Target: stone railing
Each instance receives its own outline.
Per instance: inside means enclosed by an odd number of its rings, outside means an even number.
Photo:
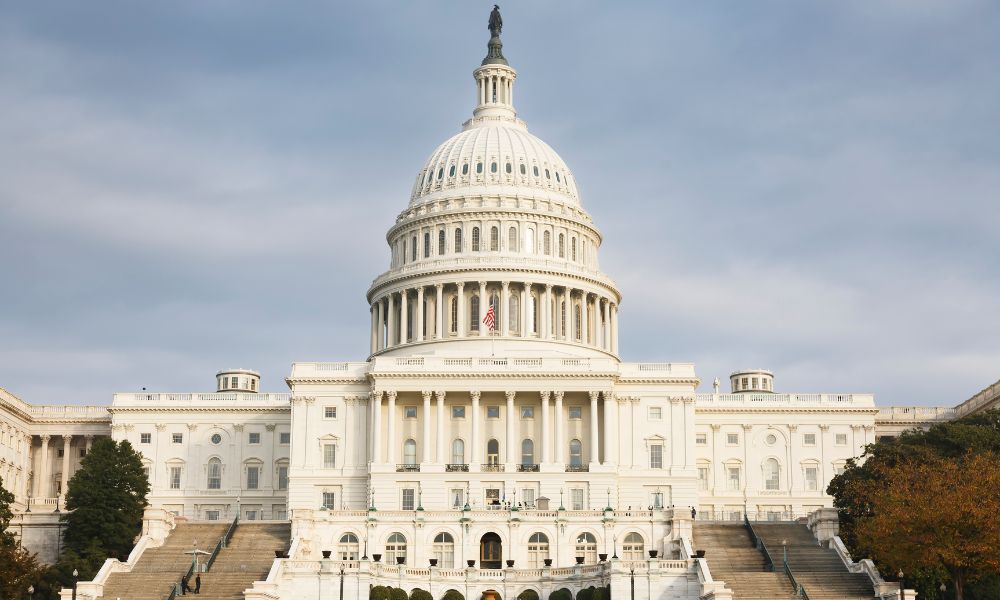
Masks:
[[[516,357],[448,357],[442,356],[402,357],[380,356],[372,360],[372,372],[499,372],[531,370],[545,372],[582,372],[589,373],[602,372],[612,375],[618,372],[618,362],[610,358]]]
[[[67,420],[110,421],[111,417],[107,406],[87,405],[31,405],[28,412],[34,420],[46,420],[50,419]]]
[[[612,278],[599,270],[564,259],[533,258],[521,255],[511,255],[505,256],[501,253],[487,252],[480,255],[454,255],[446,258],[422,259],[416,262],[394,267],[374,279],[371,286],[372,289],[403,276],[410,276],[428,273],[436,273],[442,271],[516,269],[576,274],[600,281],[611,288],[617,290],[617,286]],[[504,278],[511,278],[505,274]]]
[[[721,405],[731,406],[735,405],[754,406],[814,406],[864,408],[874,407],[874,397],[870,394],[793,394],[747,393],[708,394],[696,394],[697,404],[702,406]]]
[[[289,406],[291,394],[287,393],[259,393],[237,392],[202,393],[169,393],[147,392],[114,393],[114,404],[118,406],[154,404],[158,407],[202,405],[222,405],[245,404],[284,406]]]
[[[958,416],[957,409],[948,407],[879,407],[876,422],[935,422],[952,420]]]
[[[293,364],[291,378],[325,378],[358,380],[365,383],[369,367],[369,363],[365,362],[297,362]]]
[[[1000,381],[997,382],[982,390],[971,398],[960,404],[956,408],[956,417],[962,417],[971,414],[991,404],[996,403],[1000,400]]]

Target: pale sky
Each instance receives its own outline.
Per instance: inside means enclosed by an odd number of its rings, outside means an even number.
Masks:
[[[622,289],[620,351],[627,361],[695,362],[704,391],[739,367],[773,369],[779,392],[871,392],[882,405],[954,405],[1000,377],[1000,2],[918,0],[789,2],[509,2],[502,4],[504,53],[518,72],[515,103],[530,130],[553,146],[573,169],[585,206],[605,236],[600,262]],[[219,368],[244,367],[262,371],[264,390],[283,391],[292,361],[364,360],[369,348],[366,287],[389,263],[384,233],[408,201],[411,184],[427,156],[470,115],[475,94],[471,73],[485,54],[490,2],[32,2],[0,4],[0,385],[31,403],[107,404],[116,390],[211,391]]]

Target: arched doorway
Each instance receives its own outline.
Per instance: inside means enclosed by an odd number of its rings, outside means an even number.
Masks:
[[[480,542],[480,568],[485,569],[502,569],[502,543],[498,534],[490,532],[483,535]]]

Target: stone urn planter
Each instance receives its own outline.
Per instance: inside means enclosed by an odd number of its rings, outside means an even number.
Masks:
[[[658,550],[650,550],[648,551],[650,559],[651,558],[657,558],[658,554]]]
[[[332,551],[328,550],[324,550],[323,549],[322,554],[323,559],[328,559],[331,557]]]
[[[704,550],[696,550],[696,558],[705,558],[706,551]]]
[[[607,559],[608,555],[605,553],[601,553],[598,555],[600,563],[601,562],[605,562]]]
[[[438,564],[438,559],[436,558],[430,558],[429,561],[429,565],[432,567],[436,567]]]
[[[513,568],[515,563],[515,561],[511,559],[506,560],[506,562],[507,568]]]
[[[552,565],[553,559],[549,558],[543,559],[543,561],[544,567],[551,567]]]
[[[582,565],[584,562],[584,557],[580,556],[576,556],[578,557],[575,557],[576,563],[578,565]]]
[[[377,563],[381,561],[382,554],[376,553],[375,552],[372,556],[373,561]]]
[[[469,559],[468,561],[467,559],[467,565],[469,568],[473,568],[475,566],[475,562],[477,562],[473,559]]]
[[[405,564],[405,556],[400,556],[396,557],[396,564],[401,566]]]

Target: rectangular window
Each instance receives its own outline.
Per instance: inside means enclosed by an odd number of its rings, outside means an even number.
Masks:
[[[254,490],[259,489],[259,476],[260,468],[255,466],[247,468],[247,474],[246,489],[250,490]]]
[[[459,509],[463,507],[465,503],[464,496],[464,489],[460,488],[452,488],[449,495],[452,509],[453,508]]]
[[[663,492],[654,492],[650,494],[650,505],[655,509],[661,509],[664,507],[663,496]]]
[[[696,433],[696,444],[699,445],[707,445],[707,434],[702,433],[698,433],[697,435]]]
[[[404,419],[417,419],[417,408],[413,406],[405,406],[404,409]]]
[[[146,466],[147,467],[143,467],[143,471],[147,481],[149,480],[150,472],[150,467]]]
[[[81,458],[86,456],[86,448],[84,447],[80,447],[78,453],[79,457],[81,457]]]
[[[331,492],[322,492],[322,507],[331,510],[335,509],[335,494]]]
[[[323,444],[323,458],[324,468],[336,468],[336,444]]]
[[[803,444],[806,446],[816,446],[816,433],[804,433],[803,436]]]
[[[234,376],[230,378],[231,382],[230,388],[235,389],[239,386],[237,385],[238,378]]]
[[[183,434],[181,433],[173,433],[172,436],[172,443],[176,444],[180,444],[183,443]]]
[[[709,467],[699,467],[698,470],[699,490],[705,491],[709,489],[708,482],[709,474]]]
[[[181,467],[170,467],[169,474],[170,474],[169,483],[169,489],[180,489],[181,485]]]
[[[487,406],[487,419],[500,419],[500,406]]]
[[[574,420],[578,420],[582,419],[582,407],[574,406],[570,406],[568,409],[569,415],[569,419]]]
[[[249,521],[253,521],[258,520],[258,510],[246,509],[245,512],[245,520]]]
[[[728,487],[730,491],[737,491],[741,489],[741,476],[739,467],[728,467]]]
[[[662,452],[662,445],[658,444],[654,444],[650,446],[650,468],[655,469],[663,469]]]
[[[529,406],[525,406],[521,408],[521,419],[534,419],[534,407]]]
[[[402,491],[401,506],[401,510],[411,511],[415,509],[415,490],[411,488],[407,488],[400,490]]]
[[[571,491],[571,502],[572,510],[585,510],[585,499],[584,490],[580,488],[572,488]]]
[[[465,406],[453,406],[452,409],[452,419],[465,419]]]
[[[837,433],[835,439],[836,445],[847,445],[847,433]]]
[[[806,491],[818,491],[818,472],[816,467],[807,467],[805,470]]]
[[[260,432],[250,432],[248,435],[248,444],[260,444]]]
[[[288,467],[283,465],[278,467],[277,474],[277,482],[278,490],[288,490]]]
[[[279,444],[286,445],[290,444],[290,432],[279,432]]]
[[[535,489],[531,488],[522,489],[521,501],[525,506],[530,507],[535,507]]]
[[[325,406],[324,409],[324,418],[333,419],[337,418],[337,406]]]
[[[499,488],[485,488],[485,503],[487,507],[500,508],[501,496]]]
[[[218,521],[221,513],[217,510],[207,510],[206,513],[206,519],[210,521]]]
[[[62,458],[64,455],[64,449],[62,448],[58,448],[57,455],[57,457]]]
[[[151,442],[151,433],[141,433],[140,436],[140,443],[145,444],[150,444]]]
[[[732,445],[737,445],[739,442],[739,438],[738,434],[734,433],[728,433],[727,436],[727,444]]]
[[[662,407],[648,407],[648,418],[651,420],[662,420]]]

